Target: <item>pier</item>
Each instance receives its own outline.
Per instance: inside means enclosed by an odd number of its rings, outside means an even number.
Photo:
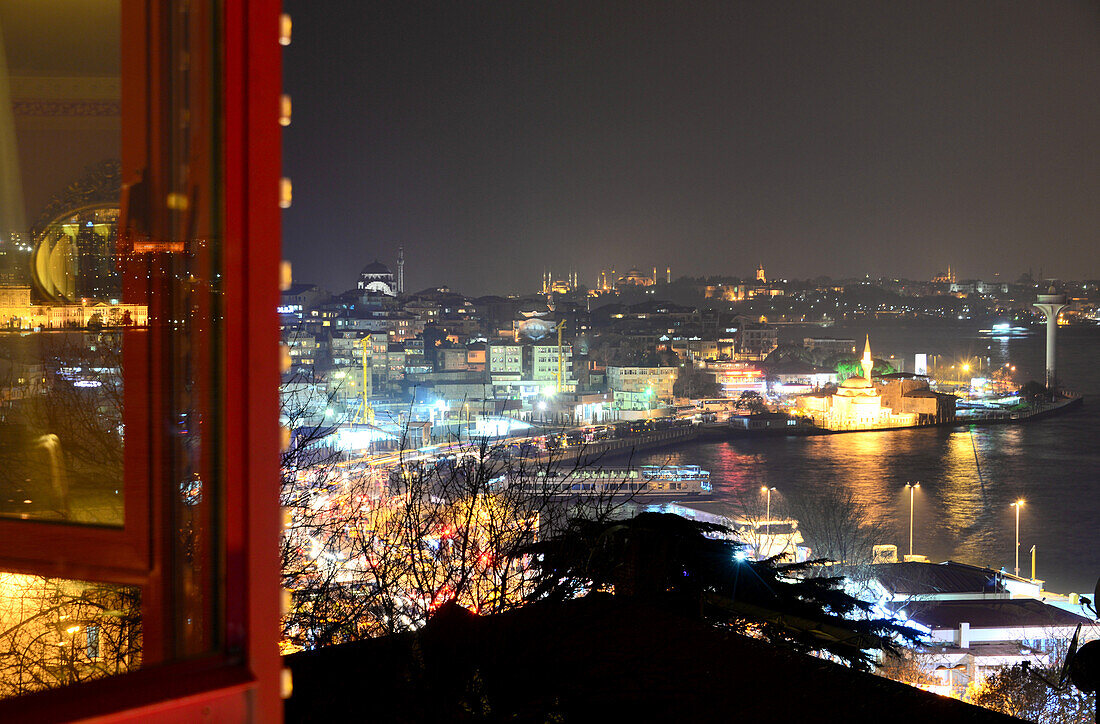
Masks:
[[[693,440],[698,436],[698,426],[687,426],[636,434],[623,438],[597,441],[558,448],[554,454],[554,460],[559,464],[572,464],[578,462],[582,464],[593,464],[597,462],[648,451]]]

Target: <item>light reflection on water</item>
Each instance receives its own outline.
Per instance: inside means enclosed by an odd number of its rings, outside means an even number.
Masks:
[[[888,538],[904,554],[908,547],[909,499],[905,482],[919,481],[921,486],[914,496],[914,549],[936,561],[949,559],[1013,570],[1014,520],[1013,500],[1026,499],[1020,518],[1020,573],[1030,575],[1030,546],[1038,545],[1037,573],[1052,591],[1091,591],[1100,572],[1100,541],[1096,523],[1100,515],[1100,492],[1096,483],[1100,462],[1096,441],[1100,433],[1100,330],[1075,330],[1060,345],[1060,363],[1074,387],[1086,396],[1086,406],[1065,416],[1019,425],[967,428],[934,428],[889,432],[854,433],[806,438],[757,438],[692,444],[676,449],[639,456],[637,464],[698,464],[712,472],[715,508],[731,513],[744,504],[755,505],[761,486],[774,486],[772,509],[782,513],[785,497],[807,495],[828,485],[847,485],[886,527]],[[1022,359],[1041,358],[1041,337],[1012,341]]]

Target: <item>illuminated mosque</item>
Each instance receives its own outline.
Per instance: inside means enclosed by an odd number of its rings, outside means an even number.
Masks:
[[[398,262],[398,272],[396,277],[386,265],[376,260],[362,268],[357,284],[357,290],[370,294],[394,297],[404,292],[404,255],[403,247],[399,249]]]
[[[906,427],[918,424],[918,415],[914,413],[896,413],[889,407],[884,406],[882,396],[872,381],[871,375],[873,364],[868,336],[861,364],[863,375],[850,377],[842,383],[833,395],[821,395],[813,394],[800,397],[798,401],[800,411],[811,416],[817,426],[832,430],[871,429],[889,427]]]
[[[659,280],[657,267],[653,267],[652,275],[646,275],[636,267],[632,267],[620,277],[614,269],[601,271],[598,277],[596,287],[593,291],[597,293],[604,292],[610,292],[628,288],[642,288],[656,286]],[[671,268],[666,266],[665,275],[665,284],[671,284]]]

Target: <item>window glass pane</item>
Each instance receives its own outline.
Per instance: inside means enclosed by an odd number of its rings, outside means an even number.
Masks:
[[[142,659],[142,638],[140,616],[140,592],[139,588],[0,572],[0,698],[63,686],[125,672],[139,667]]]
[[[122,453],[123,448],[121,347],[125,330],[138,330],[146,324],[146,306],[123,303],[116,251],[120,179],[120,8],[118,0],[0,0],[0,515],[116,526],[123,524]]]

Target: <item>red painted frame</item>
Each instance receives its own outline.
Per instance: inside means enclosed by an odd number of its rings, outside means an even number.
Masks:
[[[198,44],[217,37],[220,86],[190,98],[193,103],[211,103],[220,123],[220,208],[206,210],[220,235],[224,319],[219,361],[222,390],[214,418],[221,420],[219,435],[223,502],[213,516],[220,602],[216,649],[222,653],[184,662],[172,662],[171,575],[166,543],[173,529],[160,495],[172,482],[158,479],[171,451],[155,423],[170,406],[159,380],[169,368],[157,334],[150,330],[148,345],[129,345],[126,358],[127,440],[123,527],[114,529],[20,520],[0,520],[0,570],[143,585],[143,626],[147,668],[116,677],[0,702],[0,720],[191,721],[203,718],[278,722],[281,718],[279,632],[279,533],[278,324],[276,316],[281,229],[278,195],[281,172],[281,132],[278,123],[282,79],[278,0],[223,0],[212,5],[217,11],[191,28]],[[144,124],[124,121],[123,172],[126,183],[143,180],[147,232],[169,232],[173,215],[162,205],[147,200],[166,199],[167,145],[167,54],[161,34],[168,8],[155,0],[123,0],[123,119],[144,119]],[[152,253],[143,261],[155,270],[171,261]],[[130,217],[142,200],[133,195],[125,199]],[[211,189],[199,189],[211,199],[219,198]]]

